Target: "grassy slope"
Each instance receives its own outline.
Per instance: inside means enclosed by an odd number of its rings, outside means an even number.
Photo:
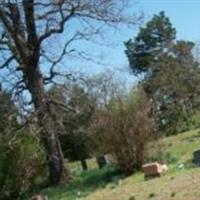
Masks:
[[[174,162],[170,164],[168,173],[162,177],[144,181],[144,177],[142,173],[137,173],[125,179],[120,179],[120,177],[114,176],[116,172],[111,168],[100,171],[96,169],[92,169],[90,172],[76,174],[74,181],[67,189],[65,186],[54,189],[48,189],[43,192],[47,195],[50,200],[73,200],[77,199],[82,200],[143,200],[148,199],[167,200],[171,199],[180,200],[200,200],[200,168],[194,168],[191,163],[192,157],[192,152],[200,147],[200,134],[195,130],[164,139],[164,142],[168,155],[174,158]],[[178,165],[184,163],[184,169],[179,169]]]

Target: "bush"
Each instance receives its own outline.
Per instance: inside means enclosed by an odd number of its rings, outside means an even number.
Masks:
[[[149,143],[147,153],[146,162],[159,162],[161,163],[166,161],[165,152],[166,148],[165,144],[163,140],[156,140],[158,141],[153,141]]]
[[[20,196],[32,185],[40,182],[40,178],[45,175],[44,165],[45,167],[44,158],[44,154],[36,138],[30,135],[23,133],[19,133],[11,137],[11,135],[7,134],[0,137],[0,191],[1,195],[0,199],[16,199]]]
[[[96,113],[96,117],[92,124],[93,132],[95,132],[94,136],[94,140],[99,142],[99,145],[102,150],[103,151],[111,154],[114,161],[121,170],[127,175],[131,174],[131,173],[140,168],[143,163],[146,156],[147,144],[152,138],[155,128],[151,110],[151,104],[147,99],[143,91],[139,90],[134,92],[134,95],[125,99],[120,99],[120,98],[113,100],[107,108]]]
[[[177,126],[176,133],[179,133],[184,132],[198,128],[199,128],[200,123],[199,125],[199,123],[200,113],[198,109],[193,113],[188,114],[188,115],[185,119],[181,121],[181,119]]]

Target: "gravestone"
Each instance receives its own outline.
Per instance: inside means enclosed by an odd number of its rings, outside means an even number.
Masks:
[[[198,151],[197,149],[194,153],[193,151],[193,161],[196,165],[200,166],[200,149]]]
[[[107,165],[107,162],[105,156],[100,156],[96,157],[96,159],[99,169],[101,169]]]
[[[157,162],[153,162],[155,163],[149,163],[142,165],[142,168],[144,172],[145,178],[145,179],[147,178],[160,176],[164,174],[168,169],[167,165],[165,164],[160,164]]]
[[[29,200],[48,200],[48,198],[47,197],[42,195],[43,194],[38,194],[34,196]]]

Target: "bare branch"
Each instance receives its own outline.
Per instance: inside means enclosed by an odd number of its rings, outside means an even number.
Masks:
[[[40,36],[39,40],[39,44],[40,44],[47,38],[55,34],[58,34],[63,32],[64,30],[65,23],[71,18],[73,17],[75,13],[76,7],[72,7],[69,14],[68,15],[64,17],[61,9],[60,11],[60,15],[62,20],[60,21],[59,26],[58,28],[55,28],[48,30],[48,28],[47,28],[46,32],[42,35]],[[48,27],[48,25],[46,26]]]
[[[34,6],[33,4],[34,0],[30,0],[28,1],[24,0],[23,3],[24,10],[26,21],[27,32],[28,38],[28,44],[38,43],[37,42],[37,38],[36,27],[34,17]]]
[[[14,60],[15,56],[11,55],[13,56],[10,56],[1,66],[0,64],[0,69],[2,69],[6,67],[8,67],[9,64]]]

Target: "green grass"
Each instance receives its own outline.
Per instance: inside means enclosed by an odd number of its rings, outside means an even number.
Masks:
[[[100,170],[96,168],[95,169],[91,169],[88,171],[83,172],[78,169],[80,168],[76,168],[77,170],[73,172],[73,180],[69,185],[65,186],[65,185],[53,188],[48,188],[42,191],[41,192],[46,195],[49,199],[54,200],[74,200],[81,197],[85,197],[92,193],[93,192],[100,189],[105,188],[108,183],[112,183],[112,187],[115,187],[116,184],[118,184],[118,180],[124,177],[120,174],[119,170],[111,166],[104,168]]]
[[[165,154],[166,158],[169,162],[169,170],[166,175],[159,178],[151,179],[147,181],[144,180],[144,176],[142,172],[135,173],[127,178],[122,177],[114,167],[107,167],[102,170],[97,169],[93,160],[91,163],[91,169],[86,172],[80,172],[80,167],[76,162],[71,165],[74,169],[74,180],[68,187],[64,186],[53,188],[49,188],[42,191],[46,196],[47,194],[49,200],[73,200],[77,199],[82,200],[128,200],[132,199],[137,200],[153,199],[162,200],[169,200],[173,199],[180,200],[199,200],[200,192],[200,168],[195,168],[192,162],[192,153],[196,150],[200,148],[200,135],[197,130],[194,130],[163,139],[163,144],[165,144]],[[183,164],[184,168],[179,168],[180,164]]]
[[[167,153],[174,157],[176,160],[174,164],[176,165],[182,163],[186,165],[191,165],[192,161],[192,153],[196,150],[200,148],[200,134],[198,130],[194,130],[192,131],[186,132],[178,135],[163,139],[166,146],[166,153]]]

